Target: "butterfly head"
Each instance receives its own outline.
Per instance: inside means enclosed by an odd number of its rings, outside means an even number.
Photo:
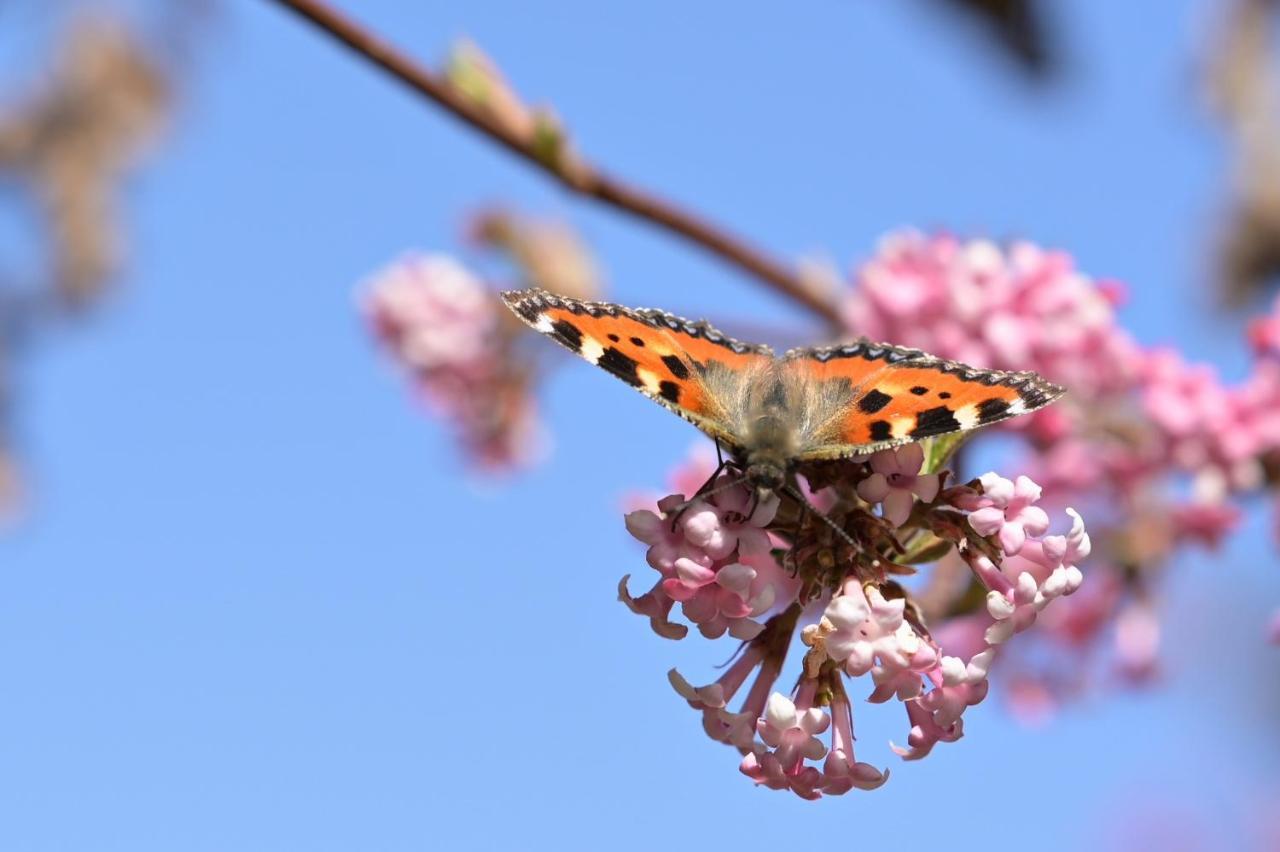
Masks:
[[[786,483],[786,467],[771,460],[760,460],[748,465],[743,473],[748,484],[754,488],[758,500],[765,500],[774,494],[780,492]]]

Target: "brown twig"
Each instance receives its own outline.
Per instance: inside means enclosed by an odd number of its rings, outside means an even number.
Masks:
[[[839,313],[833,304],[795,272],[718,227],[662,199],[624,183],[575,158],[571,161],[547,157],[533,144],[461,94],[457,89],[367,30],[319,0],[274,0],[277,4],[290,9],[377,66],[521,158],[544,171],[574,193],[597,200],[678,235],[743,270],[812,311],[833,326],[839,323]]]

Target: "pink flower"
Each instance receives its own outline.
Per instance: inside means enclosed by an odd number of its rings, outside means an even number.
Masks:
[[[651,591],[636,599],[627,592],[625,576],[619,588],[620,600],[634,612],[648,616],[655,631],[667,638],[682,638],[686,631],[667,618],[673,603],[680,603],[683,614],[709,639],[727,633],[737,639],[753,639],[763,627],[756,619],[780,603],[789,603],[798,588],[798,581],[784,571],[771,554],[772,542],[764,528],[771,522],[778,508],[777,496],[753,506],[754,497],[746,486],[736,484],[715,490],[734,481],[724,476],[707,496],[685,501],[683,495],[670,495],[658,503],[660,515],[644,509],[626,515],[627,530],[637,539],[649,545],[646,560],[661,576]]]
[[[1189,541],[1198,543],[1210,548],[1217,549],[1226,535],[1237,527],[1242,517],[1242,511],[1236,505],[1223,501],[1197,501],[1174,506],[1170,511],[1171,528],[1180,541]]]
[[[826,658],[843,663],[849,676],[859,676],[871,672],[875,688],[868,700],[881,703],[896,695],[901,701],[915,697],[922,688],[921,674],[936,666],[939,657],[936,647],[918,635],[904,617],[905,599],[888,600],[874,585],[864,589],[855,577],[844,582],[841,593],[833,598],[825,610],[820,624],[806,629],[806,642],[820,647]]]
[[[909,443],[897,448],[886,449],[875,453],[869,461],[873,473],[857,485],[857,494],[868,502],[882,504],[884,517],[895,526],[900,526],[909,518],[916,495],[925,503],[932,502],[938,494],[940,483],[938,474],[919,474],[924,458],[923,449],[919,443]]]
[[[1256,318],[1250,324],[1248,332],[1250,342],[1256,356],[1269,358],[1280,358],[1280,296],[1273,303],[1272,312],[1268,315]]]
[[[702,687],[694,687],[675,669],[669,670],[668,679],[674,689],[695,709],[702,711],[704,729],[711,739],[733,745],[743,751],[750,750],[754,742],[757,722],[763,711],[769,691],[778,674],[778,667],[766,660],[763,650],[755,645],[748,645],[744,651],[716,682]],[[760,671],[755,684],[738,712],[729,711],[728,705],[753,671],[759,667]]]
[[[1033,504],[1041,498],[1041,488],[1027,476],[1020,476],[1013,482],[994,473],[986,473],[980,479],[983,490],[982,495],[964,499],[960,505],[969,511],[968,521],[975,531],[984,536],[996,535],[1006,555],[1015,555],[1020,551],[1029,535],[1036,536],[1042,535],[1050,525],[1046,511]]]
[[[995,621],[987,631],[985,638],[990,645],[1001,644],[1014,634],[1022,631],[1035,622],[1038,613],[1054,599],[1074,592],[1082,584],[1083,576],[1078,566],[1090,553],[1091,543],[1080,515],[1072,509],[1066,509],[1072,520],[1072,528],[1067,534],[1027,540],[1016,556],[1007,556],[998,567],[984,555],[970,553],[969,563],[978,579],[988,587],[987,612]]]
[[[925,235],[909,229],[884,237],[876,255],[860,267],[845,312],[846,325],[857,334],[921,348],[933,354],[988,368],[1036,371],[1066,385],[1084,400],[1127,385],[1135,365],[1136,347],[1115,318],[1116,287],[1106,282],[1095,282],[1074,269],[1069,256],[1019,241],[1002,248],[987,240],[964,241],[948,234]]]
[[[913,701],[906,704],[907,713],[912,725],[908,735],[906,748],[891,743],[892,750],[905,760],[918,760],[928,755],[938,742],[957,742],[963,735],[963,723],[961,719],[947,726],[941,726],[935,721],[932,712],[918,701]]]
[[[870,764],[856,761],[854,754],[854,745],[852,709],[842,690],[833,700],[830,708],[833,721],[832,743],[824,762],[822,791],[830,795],[840,795],[851,789],[873,790],[883,785],[888,780],[889,770],[880,771]]]
[[[819,708],[798,709],[791,700],[779,693],[774,693],[769,698],[764,716],[758,723],[757,732],[766,745],[773,749],[778,760],[784,767],[792,765],[803,759],[816,760],[825,756],[827,749],[815,735],[825,732],[830,723],[830,717]]]
[[[802,798],[815,799],[822,795],[817,789],[823,780],[822,773],[815,767],[806,765],[804,760],[821,760],[828,752],[817,736],[830,726],[830,717],[819,708],[813,707],[802,697],[800,706],[779,692],[769,696],[764,715],[757,723],[757,731],[763,743],[745,755],[739,770],[759,784],[775,789],[790,789]]]
[[[410,255],[375,274],[361,293],[361,305],[375,334],[412,378],[415,386],[434,411],[452,423],[471,460],[491,469],[511,467],[528,461],[537,453],[540,443],[533,402],[528,392],[529,371],[510,357],[496,298],[479,279],[453,258],[443,255]]]
[[[1131,681],[1140,682],[1149,680],[1155,675],[1158,668],[1158,655],[1160,636],[1160,626],[1158,617],[1148,602],[1136,601],[1130,603],[1121,610],[1116,620],[1115,646],[1117,665],[1121,674]]]
[[[458,261],[448,255],[408,255],[377,273],[365,286],[362,306],[379,335],[406,366],[424,371],[449,370],[471,375],[483,373],[493,355],[489,348],[499,316],[498,306],[483,283]]]

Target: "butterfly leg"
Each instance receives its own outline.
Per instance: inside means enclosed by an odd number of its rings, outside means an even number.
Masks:
[[[797,575],[799,571],[798,559],[796,555],[796,549],[809,518],[810,506],[807,500],[800,500],[801,513],[792,538],[791,546],[783,560],[784,569],[789,558],[791,562],[791,572],[793,577]]]
[[[724,458],[719,441],[715,441],[718,463],[714,471],[691,497],[684,502],[672,517],[671,528],[673,533],[680,519],[690,506],[699,498],[715,491],[714,485],[726,468],[731,468],[735,466],[734,460]]]

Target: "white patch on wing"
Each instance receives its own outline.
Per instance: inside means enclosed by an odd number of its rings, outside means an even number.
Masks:
[[[1008,415],[1013,416],[1019,415],[1026,412],[1026,408],[1024,403],[1021,398],[1019,398],[1010,403],[1007,411]]]
[[[534,329],[543,334],[552,334],[554,330],[552,321],[548,315],[544,313],[538,315],[533,325]]]
[[[599,342],[589,335],[584,335],[581,343],[580,350],[581,355],[588,361],[593,364],[597,364],[606,349]]]
[[[978,411],[976,405],[965,405],[956,410],[953,415],[963,430],[973,429],[978,425],[980,420]]]
[[[903,439],[908,437],[910,431],[915,427],[915,420],[911,418],[896,417],[892,419],[891,432],[894,439]]]
[[[660,381],[657,375],[653,372],[644,368],[637,368],[637,375],[645,391],[653,395],[658,395],[660,392]]]

